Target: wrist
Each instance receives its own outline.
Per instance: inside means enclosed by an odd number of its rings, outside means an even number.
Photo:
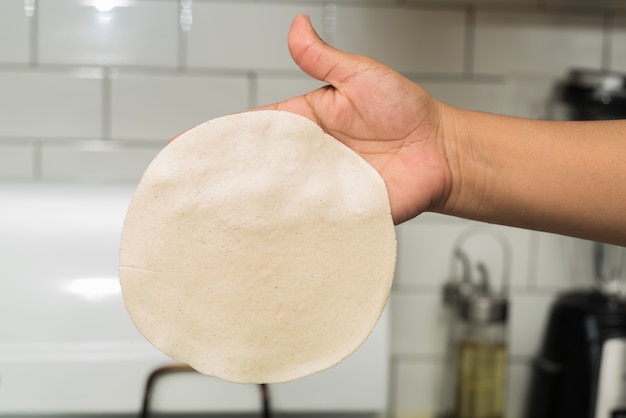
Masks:
[[[473,128],[476,124],[474,118],[481,116],[478,113],[457,108],[449,105],[441,104],[441,111],[440,134],[438,140],[447,165],[446,181],[440,201],[433,207],[433,211],[454,216],[476,219],[485,196],[486,184],[486,169],[487,165],[486,154],[482,149],[477,135],[473,134]]]

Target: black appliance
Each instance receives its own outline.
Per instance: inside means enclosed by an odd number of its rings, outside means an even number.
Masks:
[[[567,292],[558,298],[552,308],[540,353],[534,361],[526,414],[526,418],[626,418],[626,301],[595,291],[581,291]]]
[[[626,119],[626,74],[622,73],[597,70],[571,69],[563,80],[556,83],[553,98],[553,102],[549,112],[549,119],[566,120],[599,120]]]

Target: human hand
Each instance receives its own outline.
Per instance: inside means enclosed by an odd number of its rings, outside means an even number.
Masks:
[[[296,63],[306,74],[330,84],[310,93],[256,109],[270,109],[287,111],[307,117],[316,123],[327,133],[344,143],[368,161],[382,176],[387,186],[394,223],[403,222],[426,210],[437,208],[443,201],[450,183],[450,175],[444,149],[442,127],[443,105],[435,100],[417,85],[390,68],[368,57],[342,52],[323,42],[315,32],[307,16],[301,15],[294,19],[288,37],[289,50]]]

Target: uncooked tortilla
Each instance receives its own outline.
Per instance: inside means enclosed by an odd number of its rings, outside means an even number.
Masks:
[[[293,380],[331,367],[350,355],[366,340],[386,305],[395,268],[396,240],[386,187],[378,172],[362,158],[307,119],[285,111],[253,111],[214,119],[191,129],[165,147],[147,168],[130,203],[122,234],[119,272],[125,305],[136,327],[152,344],[172,358],[185,363],[202,373],[241,383],[273,383]]]

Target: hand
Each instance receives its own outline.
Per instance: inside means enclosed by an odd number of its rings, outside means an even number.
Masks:
[[[304,72],[330,84],[307,94],[257,109],[270,109],[287,111],[307,117],[316,123],[327,133],[344,143],[368,161],[382,176],[387,186],[393,218],[396,224],[411,218],[426,210],[435,208],[442,204],[449,190],[451,181],[443,144],[442,121],[445,106],[435,100],[417,85],[390,68],[368,57],[344,53],[323,42],[315,32],[307,16],[299,15],[293,21],[288,38],[288,46],[293,59]]]

